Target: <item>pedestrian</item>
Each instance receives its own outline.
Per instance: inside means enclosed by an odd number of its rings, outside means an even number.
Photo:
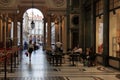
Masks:
[[[62,43],[58,41],[57,43],[56,41],[56,45],[55,50],[57,52],[62,52]]]
[[[32,40],[30,40],[29,43],[28,47],[29,57],[29,61],[31,61],[31,56],[34,49],[34,45],[32,44]]]

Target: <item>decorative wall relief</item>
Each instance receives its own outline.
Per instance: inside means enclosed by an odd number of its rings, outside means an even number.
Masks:
[[[58,7],[60,7],[64,5],[65,4],[65,0],[53,0],[54,4]]]
[[[10,7],[14,7],[15,8],[17,4],[17,0],[0,0],[0,7],[3,8]]]
[[[0,5],[5,7],[9,6],[12,0],[0,0]]]

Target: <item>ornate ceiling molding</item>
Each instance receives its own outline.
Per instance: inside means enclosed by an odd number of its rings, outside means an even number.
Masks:
[[[12,2],[14,0],[0,0],[0,6],[5,7],[9,6]]]
[[[57,6],[55,7],[60,7],[64,5],[65,4],[65,0],[53,0],[53,3]]]
[[[7,13],[5,12],[9,13],[13,12],[11,13],[16,12],[17,8],[17,5],[18,1],[16,0],[0,0],[0,9],[1,13]]]
[[[0,0],[0,9],[9,8],[16,8],[17,6],[18,1],[16,0]]]

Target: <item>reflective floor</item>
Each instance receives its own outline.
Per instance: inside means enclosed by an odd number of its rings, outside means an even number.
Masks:
[[[71,66],[70,62],[68,61],[68,57],[69,56],[65,55],[65,58],[63,62],[62,66],[54,66],[49,64],[46,58],[45,54],[46,53],[41,50],[43,49],[39,49],[32,53],[32,56],[31,63],[24,53],[24,51],[23,50],[22,60],[19,65],[16,66],[18,67],[13,69],[15,70],[11,73],[12,72],[7,72],[7,80],[120,80],[120,72],[116,70],[109,68],[104,67],[100,65],[99,65],[92,67],[83,66],[83,64],[79,62],[78,62],[76,66]],[[0,80],[4,80],[4,72],[0,72]]]

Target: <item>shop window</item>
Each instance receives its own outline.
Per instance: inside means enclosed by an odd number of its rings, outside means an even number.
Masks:
[[[113,57],[119,57],[120,59],[120,26],[119,28],[120,24],[119,22],[120,20],[120,10],[118,10],[120,9],[116,10],[116,14],[113,14],[113,12],[110,12],[110,24],[109,22],[110,27],[109,40],[109,47],[110,45],[109,49],[110,47],[109,51],[109,55]]]
[[[96,20],[96,53],[101,54],[103,53],[103,16],[101,14],[101,18],[97,17]]]

